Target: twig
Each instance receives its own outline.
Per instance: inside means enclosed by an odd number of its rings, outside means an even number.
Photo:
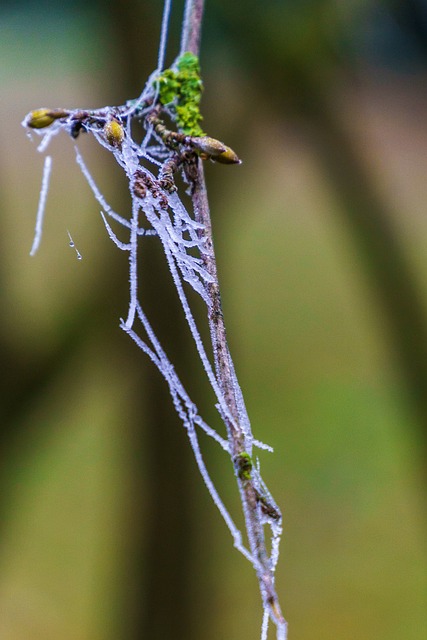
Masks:
[[[286,623],[282,615],[274,583],[274,573],[281,530],[281,515],[252,461],[252,447],[258,444],[253,438],[228,346],[222,310],[208,201],[202,159],[208,159],[227,164],[239,164],[240,160],[232,149],[223,143],[204,134],[198,125],[201,88],[198,65],[198,57],[204,0],[187,0],[181,44],[181,53],[176,66],[150,77],[140,97],[121,106],[89,111],[40,108],[29,113],[22,123],[44,137],[38,149],[43,150],[54,135],[64,128],[74,139],[82,132],[91,132],[100,144],[110,150],[129,178],[132,197],[132,220],[128,221],[110,209],[77,151],[77,159],[88,182],[106,214],[130,230],[130,243],[121,243],[107,222],[107,232],[119,248],[129,252],[130,276],[130,303],[128,316],[122,327],[152,359],[168,383],[175,406],[189,433],[190,441],[204,481],[229,526],[230,520],[200,459],[195,425],[201,426],[196,407],[189,399],[142,311],[138,298],[137,254],[139,236],[147,232],[138,226],[140,210],[161,240],[176,289],[205,371],[218,399],[218,407],[227,429],[228,445],[241,497],[250,552],[241,544],[240,534],[233,524],[231,530],[237,548],[252,562],[257,574],[264,607],[264,616],[261,639],[266,640],[269,617],[275,622],[278,640],[286,640]],[[215,373],[207,355],[182,286],[182,279],[188,282],[207,304],[209,325],[214,357]],[[188,214],[178,196],[173,176],[178,168],[184,169],[191,191],[194,219]],[[144,118],[148,133],[140,146],[132,139],[129,121],[131,117]],[[167,129],[161,117],[163,109],[179,127],[177,132]],[[147,342],[139,338],[132,328],[137,318],[142,323]],[[160,167],[157,178],[140,162],[142,158]],[[267,552],[264,530],[266,523],[272,530],[271,553]],[[177,102],[169,113],[171,79],[174,91],[178,82]],[[201,259],[186,251],[190,247],[198,247]],[[45,179],[42,186],[42,203],[47,188]],[[165,3],[165,17],[169,13],[170,3]],[[162,34],[161,52],[166,44]]]
[[[198,159],[196,163],[186,174],[192,186],[192,201],[196,221],[203,224],[203,237],[205,250],[202,254],[204,265],[213,281],[205,284],[209,300],[208,318],[217,378],[233,421],[225,416],[229,440],[242,502],[248,538],[256,566],[262,596],[276,625],[283,630],[283,638],[286,623],[282,614],[274,584],[274,577],[266,547],[263,526],[260,516],[261,509],[258,490],[255,485],[251,471],[252,467],[251,458],[246,446],[244,429],[240,423],[239,406],[234,381],[235,374],[226,336],[213,242],[211,219],[202,161]],[[204,0],[187,0],[186,17],[182,40],[182,51],[188,51],[198,56]]]

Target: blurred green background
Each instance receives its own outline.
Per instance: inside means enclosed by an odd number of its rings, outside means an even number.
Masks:
[[[240,167],[206,166],[224,308],[231,348],[256,436],[274,446],[274,455],[261,452],[262,473],[284,514],[284,536],[276,582],[292,640],[402,640],[423,640],[427,635],[426,471],[427,467],[427,10],[423,0],[245,0],[207,0],[201,58],[205,82],[205,130],[233,147],[245,161]],[[109,242],[95,202],[75,163],[72,139],[62,136],[52,142],[53,171],[42,245],[37,257],[29,258],[43,163],[19,122],[35,107],[98,107],[135,97],[156,65],[162,1],[94,2],[3,1],[0,8],[0,195],[1,361],[0,637],[4,640],[178,640],[257,639],[262,612],[256,581],[249,563],[238,554],[199,477],[184,432],[171,407],[165,382],[118,326],[128,307],[127,258]],[[142,299],[178,371],[205,414],[220,429],[158,247],[148,240],[141,272]],[[107,153],[82,135],[77,142],[106,198],[124,214],[129,208],[125,181]],[[208,442],[202,442],[210,470],[238,523],[240,508],[230,460]],[[178,53],[182,2],[174,3],[167,63]],[[84,258],[80,262],[68,244],[67,228]]]

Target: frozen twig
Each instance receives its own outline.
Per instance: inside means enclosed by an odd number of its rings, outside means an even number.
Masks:
[[[259,581],[265,607],[277,627],[277,638],[286,638],[286,623],[282,614],[274,583],[274,568],[267,553],[259,497],[259,491],[255,484],[251,458],[252,441],[248,442],[241,424],[242,412],[246,412],[236,396],[237,383],[227,341],[214,249],[209,205],[202,161],[198,159],[195,169],[186,174],[190,183],[195,219],[203,225],[202,233],[204,250],[202,254],[204,265],[212,280],[205,285],[209,300],[208,307],[208,317],[217,378],[233,421],[225,417],[231,452],[242,501],[248,537]],[[201,26],[204,4],[204,0],[187,0],[181,47],[181,52],[188,51],[199,56]],[[267,618],[265,614],[262,634],[267,634]]]
[[[127,317],[120,325],[159,370],[168,384],[173,403],[186,429],[199,470],[213,500],[231,532],[236,547],[251,562],[257,574],[264,608],[261,638],[266,640],[270,619],[276,626],[276,640],[286,640],[286,623],[282,614],[274,582],[274,573],[278,558],[282,519],[280,512],[260,475],[259,466],[252,456],[253,447],[269,448],[254,439],[227,342],[213,242],[210,214],[202,161],[208,159],[225,164],[240,164],[240,159],[231,148],[201,131],[199,105],[202,88],[198,59],[204,1],[186,0],[180,55],[169,69],[163,70],[171,1],[165,0],[158,63],[159,67],[149,78],[139,97],[123,105],[92,110],[38,109],[28,114],[23,123],[43,138],[37,149],[44,151],[53,135],[64,129],[74,140],[82,133],[92,134],[97,142],[110,151],[127,176],[132,204],[131,212],[127,217],[114,212],[106,201],[76,147],[76,159],[95,197],[102,208],[101,215],[110,238],[119,249],[128,252],[130,295]],[[216,407],[226,427],[226,440],[203,420],[184,388],[145,314],[139,298],[138,267],[141,256],[140,245],[147,235],[154,235],[162,244],[169,269],[188,325],[208,380],[216,396]],[[197,434],[199,428],[210,436],[230,455],[242,502],[247,538],[246,545],[214,486],[202,457]],[[187,283],[206,304],[214,359],[211,363],[204,345],[183,284]],[[32,254],[40,244],[42,219],[46,199],[51,162],[48,156],[45,164]],[[175,174],[180,174],[189,185],[193,215],[186,210],[175,182]],[[141,144],[132,139],[132,119],[139,119],[147,132]],[[265,526],[271,528],[270,552],[266,551]],[[110,221],[129,237],[123,242],[111,226]],[[168,119],[176,125],[177,131],[166,128]]]

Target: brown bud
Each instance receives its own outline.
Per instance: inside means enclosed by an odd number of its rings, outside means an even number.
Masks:
[[[104,131],[106,138],[108,142],[111,146],[120,148],[122,144],[124,137],[124,131],[122,126],[117,120],[111,120],[104,125]]]
[[[197,150],[206,155],[210,157],[214,157],[218,156],[224,152],[228,148],[223,143],[211,137],[207,136],[203,136],[201,137],[191,137],[191,145]]]

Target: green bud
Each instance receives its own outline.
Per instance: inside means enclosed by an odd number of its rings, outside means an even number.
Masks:
[[[107,140],[110,145],[114,147],[121,147],[124,137],[124,131],[122,126],[117,120],[111,120],[105,124],[104,128],[104,132]]]
[[[38,129],[43,128],[49,126],[57,119],[63,118],[68,116],[70,112],[63,110],[59,109],[53,110],[45,108],[41,108],[33,111],[27,116],[26,122],[27,126]]]
[[[242,162],[234,151],[229,147],[225,147],[225,151],[216,156],[212,156],[212,160],[220,163],[227,164],[240,164]]]

